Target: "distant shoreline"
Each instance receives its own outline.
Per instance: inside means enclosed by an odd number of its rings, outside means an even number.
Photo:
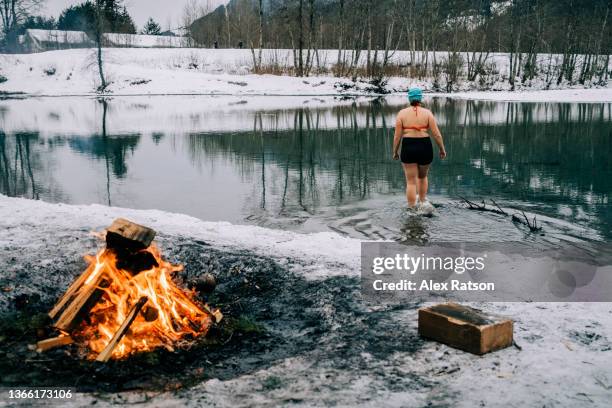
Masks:
[[[302,96],[306,97],[329,96],[350,98],[364,96],[373,97],[401,95],[411,86],[419,86],[430,96],[485,100],[543,102],[612,102],[612,89],[609,84],[585,83],[583,87],[575,83],[563,82],[558,85],[546,81],[544,77],[516,84],[516,90],[511,90],[503,78],[507,58],[503,55],[494,55],[499,73],[485,85],[472,81],[462,80],[452,87],[453,92],[443,92],[448,87],[431,78],[392,76],[379,79],[334,77],[330,75],[300,77],[287,75],[252,74],[248,50],[181,49],[157,48],[105,48],[104,53],[104,67],[109,85],[107,93],[96,93],[98,76],[92,49],[70,49],[31,54],[0,54],[0,97],[31,97],[76,96],[106,97],[156,95],[219,95],[246,96],[256,95],[276,97],[283,96]],[[283,60],[284,66],[289,66],[291,61]]]
[[[426,92],[425,97],[497,102],[520,102],[537,103],[545,102],[568,103],[612,103],[612,88],[572,88],[568,89],[540,90],[502,91],[479,91],[448,93]],[[239,93],[216,93],[212,92],[200,93],[173,93],[169,92],[153,93],[98,93],[92,92],[86,93],[44,94],[0,91],[0,100],[35,98],[62,98],[71,97],[99,98],[132,97],[194,96],[211,97],[266,97],[289,98],[303,97],[305,99],[320,97],[330,98],[329,97],[346,99],[404,97],[404,92],[397,92],[386,94],[369,94],[365,93],[343,94],[334,93],[320,94],[305,94]]]

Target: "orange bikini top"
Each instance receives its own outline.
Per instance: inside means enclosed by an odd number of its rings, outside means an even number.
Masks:
[[[427,125],[423,126],[408,126],[404,127],[403,125],[403,130],[409,130],[424,131],[428,129],[429,127],[429,122]],[[413,109],[416,115],[418,116],[418,106],[414,106]]]

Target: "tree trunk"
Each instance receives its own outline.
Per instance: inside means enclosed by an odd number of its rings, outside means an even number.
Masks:
[[[228,10],[227,5],[223,7],[225,8],[224,9],[226,22],[227,42],[227,48],[231,48],[231,39],[230,22]]]
[[[314,4],[314,0],[309,0],[309,24],[308,47],[305,68],[305,74],[307,77],[310,73],[313,64],[314,54],[316,48],[314,44],[314,34],[315,30],[314,15],[314,11],[315,9]]]
[[[100,80],[100,85],[98,89],[99,92],[104,92],[107,87],[107,83],[105,79],[103,68],[102,49],[102,36],[103,28],[102,13],[102,9],[101,0],[96,0],[96,32],[95,32],[97,51],[97,61],[98,69]]]
[[[304,76],[304,71],[303,50],[304,44],[303,21],[303,0],[299,0],[298,21],[298,28],[299,32],[298,39],[298,56],[299,60],[298,65],[298,76]]]
[[[252,41],[251,44],[251,50],[253,61],[253,66],[255,73],[259,73],[262,68],[262,60],[263,38],[263,0],[259,0],[258,4],[259,6],[259,14],[258,12],[259,17],[258,38],[258,52],[256,56]]]
[[[339,5],[339,22],[338,45],[338,50],[336,66],[337,66],[337,70],[343,70],[342,65],[344,65],[344,60],[342,52],[344,45],[343,41],[344,37],[344,27],[345,23],[344,18],[345,20],[344,13],[344,0],[340,0]]]

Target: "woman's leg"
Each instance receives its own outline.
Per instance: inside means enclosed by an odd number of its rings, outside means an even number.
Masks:
[[[406,181],[406,196],[409,207],[413,207],[416,205],[417,183],[418,170],[418,166],[416,163],[412,163],[408,164],[404,163],[402,165],[404,170]]]
[[[429,165],[418,165],[418,181],[417,183],[419,199],[420,202],[425,202],[427,198],[428,186],[428,177]]]

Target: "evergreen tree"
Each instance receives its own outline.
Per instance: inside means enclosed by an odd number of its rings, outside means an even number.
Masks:
[[[161,26],[157,23],[151,18],[149,18],[147,22],[145,24],[142,30],[142,34],[151,35],[160,35],[161,33]]]
[[[95,31],[96,18],[95,20],[95,5],[89,0],[86,2],[66,8],[60,15],[58,21],[58,29],[62,30],[83,31],[90,33]]]
[[[55,19],[53,17],[47,18],[40,16],[29,16],[24,22],[22,26],[22,30],[29,29],[44,29],[49,30],[54,29],[57,27]]]
[[[114,32],[123,33],[136,34],[137,32],[135,24],[133,20],[127,11],[125,6],[113,16],[113,20],[115,27]]]
[[[63,30],[68,30],[85,31],[92,34],[95,30],[96,19],[95,18],[95,5],[89,0],[83,3],[66,8],[61,14],[58,20],[58,29]],[[121,0],[103,0],[101,6],[103,18],[103,32],[125,33],[136,34],[136,28],[134,23],[126,8],[120,4]]]

